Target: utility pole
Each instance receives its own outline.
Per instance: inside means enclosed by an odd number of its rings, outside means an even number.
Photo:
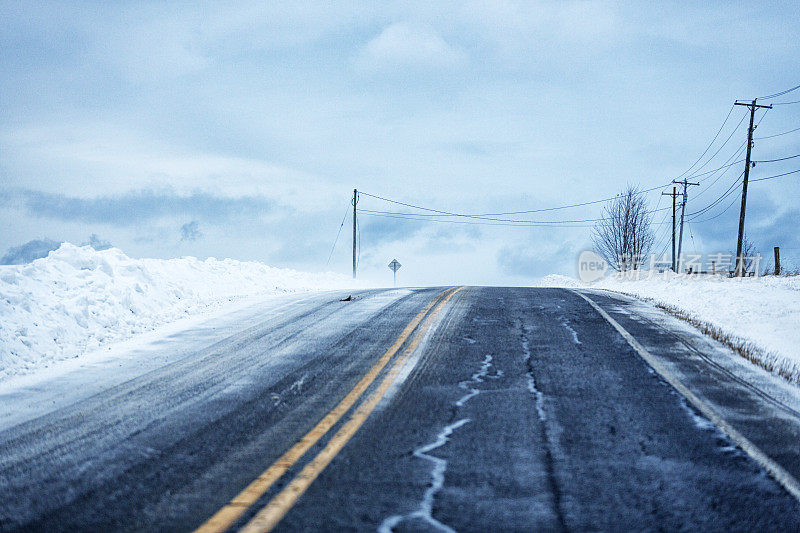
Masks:
[[[357,245],[357,206],[358,196],[357,189],[354,189],[352,204],[353,202],[353,230],[352,253],[352,264],[353,278],[356,279],[357,269],[357,253],[356,249]]]
[[[747,191],[749,175],[749,171],[751,166],[751,151],[753,143],[754,121],[755,110],[758,108],[772,109],[772,105],[757,105],[755,98],[751,103],[739,102],[735,102],[734,105],[746,106],[750,108],[750,121],[748,133],[746,160],[743,179],[742,196],[738,233],[736,256],[736,276],[744,276],[745,263],[742,254]]]
[[[662,195],[672,196],[672,248],[671,259],[672,257],[671,265],[672,271],[676,273],[676,198],[678,194],[674,186],[672,193],[662,193]]]
[[[680,273],[681,265],[682,242],[684,223],[685,207],[688,199],[687,190],[687,186],[697,186],[700,184],[690,182],[686,179],[678,181],[673,180],[673,183],[682,184],[683,188],[681,208],[681,215],[677,257],[677,272]]]

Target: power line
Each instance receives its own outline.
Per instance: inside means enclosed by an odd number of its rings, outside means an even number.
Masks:
[[[735,191],[735,187],[740,183],[744,173],[743,171],[722,195],[721,195],[710,204],[703,208],[697,211],[688,214],[689,217],[695,217],[702,214],[706,212],[722,201],[733,192]]]
[[[800,88],[800,84],[796,86],[791,88],[780,92],[765,96],[760,97],[757,99],[768,99],[776,97],[781,96],[790,92],[792,92]]]
[[[798,131],[800,131],[800,127],[791,130],[768,136],[760,137],[756,137],[755,140],[761,140],[768,139],[781,136],[784,135]],[[776,105],[778,104],[774,104],[772,105]]]
[[[590,205],[601,203],[613,200],[620,195],[616,195],[607,198],[579,203],[546,208],[490,213],[459,213],[440,210],[403,202],[372,194],[360,191],[359,194],[398,205],[429,212],[444,216],[449,216],[469,218],[484,219],[495,216],[522,214],[546,212]],[[665,188],[669,183],[636,192],[642,194]]]
[[[744,159],[738,160],[735,162],[728,164],[730,160],[738,155],[745,147],[747,143],[746,139],[733,154],[727,159],[725,164],[717,169],[725,168],[726,170],[717,177],[712,182],[695,196],[698,197],[707,191],[723,177],[729,170],[731,166],[744,161]],[[719,197],[709,205],[702,209],[692,214],[693,215],[704,211],[714,206],[719,201]],[[767,110],[764,111],[755,126],[757,128],[766,116]],[[737,178],[732,186],[735,186],[742,177],[744,173],[743,171]],[[729,189],[721,196],[725,196],[730,191],[730,187]],[[697,180],[701,182],[710,177]]]
[[[695,242],[692,229],[691,230],[691,225],[687,220],[687,226],[689,230],[690,236],[692,242],[693,250],[696,254],[697,252],[696,244]]]
[[[485,221],[481,222],[471,220],[467,221],[463,220],[445,220],[411,214],[407,214],[388,212],[374,212],[366,210],[361,210],[360,213],[366,216],[425,222],[494,226],[517,227],[568,227],[572,228],[583,227],[594,227],[596,224],[591,224],[581,223],[577,221],[573,222],[565,221],[549,221],[518,223],[512,223]],[[587,221],[598,221],[609,220],[606,218],[601,218],[597,219],[587,219]],[[668,209],[664,207],[662,210]]]
[[[434,216],[438,215],[486,220],[493,220],[487,217],[546,212],[598,204],[614,200],[618,195],[597,200],[546,208],[512,211],[485,213],[459,213],[435,209],[400,201],[364,192],[360,192],[359,194],[398,205],[429,212]],[[702,174],[696,173],[713,160],[728,143],[744,120],[747,115],[743,116],[723,143],[707,161],[700,166],[690,178],[711,174],[726,167],[730,158],[726,161],[726,165]],[[732,104],[722,124],[707,147],[690,167],[679,176],[679,178],[690,172],[695,165],[703,159],[720,135],[732,114],[736,104]],[[661,185],[640,191],[636,194],[643,194],[668,187],[672,182]],[[513,220],[497,219],[498,222],[514,222]]]
[[[727,144],[738,130],[743,122],[747,115],[743,114],[742,118],[733,130],[725,141],[717,150],[704,164],[697,168],[697,172],[703,168],[715,158],[719,153]],[[691,179],[697,176],[693,174],[686,179]]]
[[[554,223],[532,224],[520,224],[496,222],[490,222],[488,221],[482,222],[462,220],[445,220],[429,218],[422,218],[410,216],[401,216],[390,214],[384,214],[370,213],[362,211],[365,216],[388,218],[416,221],[438,223],[460,224],[471,225],[495,226],[518,227],[565,227],[578,228],[595,227],[591,224],[562,224]]]
[[[761,178],[754,179],[750,180],[752,182],[769,180],[782,177],[800,172],[800,168],[796,170],[780,174]]]
[[[691,171],[694,166],[701,160],[710,149],[722,131],[724,127],[731,115],[735,107],[732,104],[722,124],[713,138],[701,155],[698,158],[690,167],[676,178],[674,179],[678,180],[684,176]]]
[[[517,224],[527,223],[531,224],[546,223],[573,223],[594,222],[604,220],[603,218],[582,219],[570,220],[530,220],[508,219],[495,218],[485,217],[471,216],[467,218],[474,220],[483,220],[495,222],[505,222]],[[378,214],[404,216],[410,216],[417,217],[422,219],[443,217],[447,215],[443,215],[422,213],[416,213],[375,210],[371,210],[361,209],[362,213]]]
[[[698,193],[695,197],[695,198],[699,196],[710,189],[720,180],[728,173],[733,166],[731,164],[723,173],[716,177],[716,179],[710,183],[709,183],[707,187]],[[740,173],[739,178],[736,178],[737,180],[742,177]]]
[[[780,105],[791,105],[800,103],[800,100],[796,101],[786,102],[777,102],[772,104],[773,106]]]
[[[737,160],[732,162],[729,162],[731,158],[739,154],[745,147],[745,143],[742,143],[739,149],[735,152],[733,154],[726,162],[725,164],[712,170],[705,172],[701,174],[694,174],[688,178],[698,178],[701,176],[706,176],[710,174],[713,174],[718,171],[742,163],[744,159]],[[711,178],[710,177],[700,178],[699,181],[703,181]]]
[[[518,224],[541,224],[545,223],[550,224],[596,222],[608,219],[605,217],[586,219],[558,220],[540,220],[518,219],[508,219],[472,216],[468,218],[496,222],[504,222]],[[361,213],[383,214],[387,214],[403,216],[410,216],[431,218],[444,216],[443,215],[410,213],[404,212],[398,212],[375,210],[368,210],[362,209]],[[669,208],[664,208],[648,211],[649,214],[662,211]]]
[[[700,220],[691,219],[692,221],[696,221],[697,223],[701,223],[716,219],[722,215],[730,209],[735,204],[738,199],[735,195],[733,199],[724,210],[717,214],[708,218]]]
[[[753,161],[753,163],[766,163],[782,161],[795,158],[800,157],[800,154],[796,154],[796,155],[780,158],[768,160],[763,160]]]
[[[695,196],[695,200],[697,198],[709,190],[721,179],[728,173],[733,166],[740,163],[744,161],[743,158],[742,160],[738,160],[730,164],[725,166],[725,171],[721,173],[710,183]]]
[[[328,258],[326,262],[326,268],[330,262],[343,227],[350,209],[349,205],[346,210],[335,239]]]

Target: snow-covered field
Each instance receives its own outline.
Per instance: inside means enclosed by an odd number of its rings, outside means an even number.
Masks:
[[[118,249],[97,251],[89,246],[81,247],[66,243],[46,257],[24,265],[0,266],[0,378],[27,372],[60,360],[74,357],[185,317],[211,312],[233,301],[254,296],[300,291],[346,289],[357,285],[350,277],[330,273],[312,274],[271,267],[261,263],[211,259],[201,260],[191,257],[166,260],[154,259],[132,259]]]
[[[539,285],[611,290],[650,300],[678,312],[683,316],[713,326],[739,344],[748,344],[754,348],[753,355],[759,363],[796,381],[800,381],[800,276],[783,277],[737,278],[733,279],[719,276],[693,276],[668,273],[646,278],[646,272],[644,280],[611,276],[591,284],[585,284],[573,278],[556,275],[545,276]]]

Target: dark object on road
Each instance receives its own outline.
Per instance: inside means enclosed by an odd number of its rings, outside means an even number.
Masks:
[[[349,301],[348,302],[353,300],[353,299],[352,295],[349,295],[346,297],[339,300],[344,302],[347,301]]]

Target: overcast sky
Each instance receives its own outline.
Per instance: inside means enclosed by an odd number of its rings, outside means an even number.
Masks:
[[[735,100],[766,96],[800,84],[800,9],[797,2],[390,2],[337,3],[217,2],[1,2],[0,7],[0,224],[0,251],[39,237],[85,243],[93,232],[134,257],[212,256],[261,261],[299,269],[350,272],[351,223],[348,218],[330,264],[325,264],[354,189],[444,211],[487,213],[537,209],[607,198],[632,183],[644,189],[666,184],[693,165],[717,132]],[[403,265],[398,277],[407,284],[523,284],[550,271],[574,275],[577,253],[589,246],[590,227],[534,228],[424,222],[360,216],[360,265],[365,277],[390,284],[389,261],[396,257]],[[800,174],[750,184],[747,232],[763,253],[780,244],[786,259],[800,264]],[[685,250],[702,252],[734,250],[739,206],[733,194],[687,225]],[[702,173],[734,160],[746,137],[746,108],[734,108],[716,142],[693,170]],[[687,213],[703,209],[730,188],[744,167],[739,164],[691,189]],[[800,128],[800,105],[780,105],[767,113],[756,132],[757,139]],[[753,160],[766,160],[800,154],[800,131],[756,141]],[[600,203],[580,208],[515,216],[540,220],[584,220],[600,215]],[[756,165],[752,179],[800,169],[799,159]],[[364,196],[359,209],[410,211]],[[654,211],[670,204],[659,188],[647,196]],[[800,90],[764,102],[800,101]],[[668,226],[655,225],[661,252]],[[668,212],[653,214],[657,225]]]

